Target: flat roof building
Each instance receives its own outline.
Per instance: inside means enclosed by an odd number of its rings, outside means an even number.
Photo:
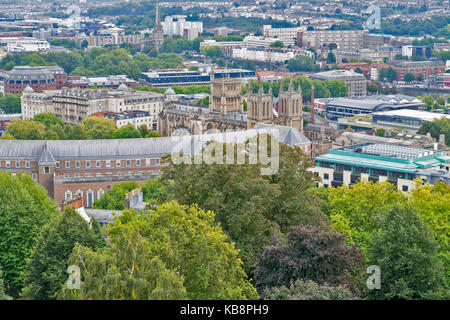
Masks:
[[[311,75],[310,78],[324,81],[335,80],[342,80],[346,83],[347,87],[347,96],[350,97],[367,96],[367,80],[362,74],[347,70],[330,70],[332,71],[327,71],[316,73]]]
[[[414,188],[417,183],[413,180],[417,178],[421,179],[426,183],[434,184],[437,181],[442,181],[446,183],[450,183],[450,157],[442,151],[424,149],[372,142],[366,142],[358,144],[342,147],[330,150],[329,153],[319,156],[315,158],[316,166],[310,170],[323,180],[318,185],[328,187],[330,186],[335,187],[353,184],[360,180],[368,180],[374,182],[381,181],[387,181],[395,185],[402,191],[408,191]]]

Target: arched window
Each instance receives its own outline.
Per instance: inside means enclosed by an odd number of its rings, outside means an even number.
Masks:
[[[103,189],[99,189],[98,191],[97,189],[97,200],[99,200],[102,196],[104,194],[104,190]]]

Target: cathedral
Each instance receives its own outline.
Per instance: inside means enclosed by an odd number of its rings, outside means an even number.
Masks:
[[[281,85],[278,100],[278,117],[274,117],[273,106],[273,95],[271,87],[268,93],[264,93],[263,86],[260,86],[258,93],[253,93],[253,89],[250,82],[246,95],[247,103],[247,128],[250,129],[258,123],[273,124],[291,127],[298,129],[301,133],[303,130],[303,124],[302,109],[303,105],[302,100],[302,94],[300,84],[297,91],[294,88],[292,77],[287,91],[283,91],[283,87]]]
[[[162,135],[167,136],[182,134],[197,134],[215,132],[240,131],[250,129],[259,124],[278,125],[294,128],[303,133],[302,100],[302,94],[300,85],[296,91],[292,79],[287,90],[280,89],[278,100],[278,114],[274,116],[274,98],[271,88],[266,94],[261,86],[257,93],[253,93],[253,89],[250,82],[245,98],[242,94],[242,81],[240,77],[219,76],[211,73],[211,91],[209,108],[181,104],[166,96],[167,103],[159,115],[158,130]],[[247,102],[247,111],[245,112],[243,106],[243,97]]]

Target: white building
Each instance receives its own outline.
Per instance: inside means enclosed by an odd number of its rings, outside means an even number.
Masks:
[[[0,47],[3,47],[9,53],[32,52],[44,52],[50,50],[50,45],[48,41],[25,37],[10,37],[8,38],[0,38]]]
[[[271,25],[264,25],[263,28],[263,35],[266,37],[276,38],[281,41],[285,44],[285,46],[291,45],[295,45],[298,37],[298,33],[303,29],[301,27],[281,28],[274,28],[273,29]]]
[[[186,21],[187,16],[183,15],[177,15],[175,16],[166,16],[164,21],[161,23],[163,28],[164,34],[170,36],[177,35],[184,36],[186,28],[188,32],[191,37],[197,34],[203,33],[203,21]]]
[[[266,48],[262,47],[256,48],[238,47],[240,48],[233,48],[232,58],[257,61],[274,62],[284,62],[294,58],[297,55],[305,55],[312,54],[311,52],[304,50],[295,50],[284,48]]]

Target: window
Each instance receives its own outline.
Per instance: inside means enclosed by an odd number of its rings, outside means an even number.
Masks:
[[[138,159],[136,161],[136,166],[140,166],[141,161],[142,160]]]
[[[69,176],[69,174],[65,173],[64,176],[64,178],[68,178]]]
[[[66,168],[70,168],[70,161],[66,161],[65,166]]]
[[[94,191],[90,190],[88,191],[87,192],[87,207],[92,207],[93,201],[93,192]]]
[[[108,160],[106,162],[106,167],[109,167],[107,168],[111,167],[111,162],[112,161]]]
[[[76,168],[80,168],[80,161],[76,161]]]
[[[68,190],[65,192],[65,197],[66,201],[70,201],[72,198],[72,192]]]
[[[120,167],[121,165],[121,161],[120,160],[116,160],[116,167]]]
[[[6,168],[10,168],[11,166],[10,161],[6,161]]]
[[[159,165],[160,163],[160,159],[158,158],[159,159],[155,159],[156,165]]]
[[[96,163],[96,167],[100,167],[101,165],[101,161],[97,160]]]
[[[327,188],[330,186],[328,184],[324,184],[324,187]]]
[[[32,174],[32,179],[36,181],[37,179],[37,174],[35,173]]]
[[[131,160],[126,160],[126,166],[129,167],[131,166]]]
[[[151,162],[150,163],[151,159],[149,158],[147,158],[146,161],[146,166],[150,166]]]
[[[61,162],[57,161],[56,160],[55,165],[56,168],[60,168],[60,163]]]
[[[26,168],[30,168],[30,162],[28,161],[26,161]]]
[[[51,173],[50,172],[50,168],[49,167],[45,167],[44,169],[44,173],[47,174]]]
[[[90,160],[87,160],[86,163],[86,168],[90,168]]]
[[[97,189],[97,199],[100,199],[104,193],[104,190],[103,189],[99,189],[98,191]]]
[[[18,168],[20,168],[20,161],[16,161],[15,163],[15,167]]]
[[[409,187],[404,185],[403,187],[402,185],[402,190],[403,192],[407,192],[409,188]]]

